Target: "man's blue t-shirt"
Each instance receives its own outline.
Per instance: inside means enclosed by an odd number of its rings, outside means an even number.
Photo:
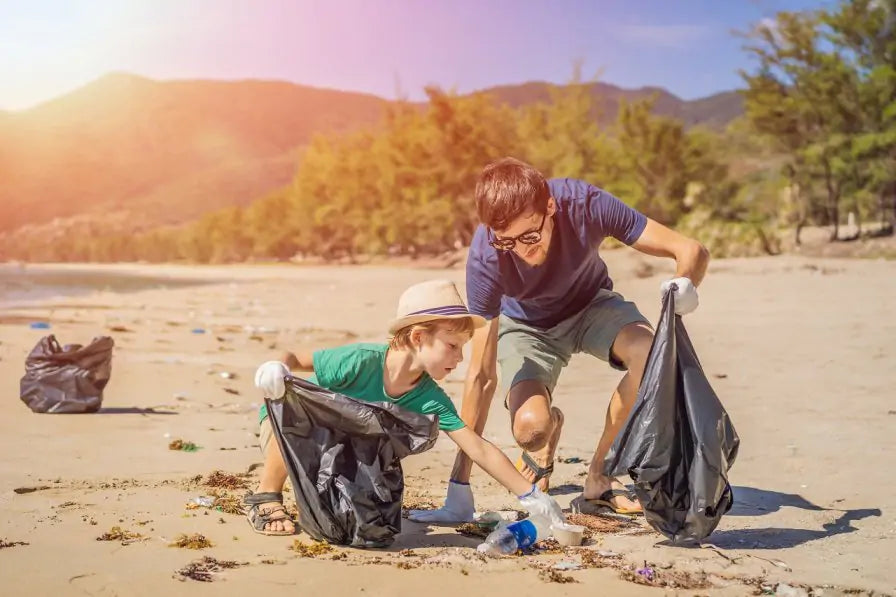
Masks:
[[[512,251],[505,252],[494,249],[488,242],[494,234],[481,223],[474,234],[468,254],[466,277],[468,306],[471,313],[492,319],[502,314],[537,328],[549,328],[579,312],[592,301],[600,289],[612,290],[613,284],[608,274],[606,265],[599,255],[598,247],[605,237],[611,236],[628,245],[637,241],[646,226],[647,218],[607,192],[583,181],[568,179],[549,179],[548,185],[558,207],[553,218],[554,228],[545,262],[538,266],[529,266]]]

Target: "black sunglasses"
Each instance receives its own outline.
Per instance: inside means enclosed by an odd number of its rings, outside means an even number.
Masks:
[[[534,245],[541,241],[542,237],[542,231],[546,220],[547,212],[545,212],[540,225],[537,230],[529,230],[515,237],[503,238],[496,237],[488,242],[492,247],[500,251],[509,251],[515,248],[517,242],[527,245]]]

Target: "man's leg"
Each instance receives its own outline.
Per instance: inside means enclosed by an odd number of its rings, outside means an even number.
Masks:
[[[636,322],[625,325],[618,333],[612,345],[612,357],[627,368],[627,373],[623,377],[612,396],[607,410],[604,429],[600,439],[586,479],[583,494],[584,499],[596,499],[609,489],[624,489],[624,485],[617,480],[603,475],[602,468],[607,454],[630,412],[636,400],[637,394],[653,339],[653,331],[646,323]],[[616,507],[628,510],[640,510],[638,503],[624,496],[616,496],[610,500]]]
[[[513,435],[518,444],[529,456],[539,469],[547,469],[552,466],[563,424],[563,416],[561,410],[550,405],[550,394],[544,384],[537,380],[526,380],[515,384],[509,392],[507,402],[510,411]],[[518,467],[524,477],[534,483],[538,474],[523,459]],[[547,491],[549,484],[549,473],[536,482],[541,491]]]
[[[512,432],[517,443],[524,450],[516,466],[524,477],[533,482],[543,491],[548,490],[550,474],[563,423],[563,413],[551,404],[551,394],[563,367],[568,363],[572,350],[572,343],[568,336],[554,334],[555,329],[547,330],[536,329],[502,315],[500,322],[497,356],[503,385],[509,388],[505,404],[511,415]]]

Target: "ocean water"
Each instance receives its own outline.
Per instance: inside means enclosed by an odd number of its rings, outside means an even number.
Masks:
[[[101,270],[75,270],[62,267],[57,269],[50,266],[31,267],[17,264],[0,264],[0,307],[26,304],[55,297],[77,296],[89,294],[97,291],[130,292],[155,288],[171,288],[218,283],[222,280],[130,274],[121,271]]]

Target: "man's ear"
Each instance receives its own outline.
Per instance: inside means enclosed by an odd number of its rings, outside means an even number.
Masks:
[[[556,207],[556,203],[555,199],[551,196],[547,204],[547,210],[546,212],[548,217],[552,217],[555,213],[557,208]]]

